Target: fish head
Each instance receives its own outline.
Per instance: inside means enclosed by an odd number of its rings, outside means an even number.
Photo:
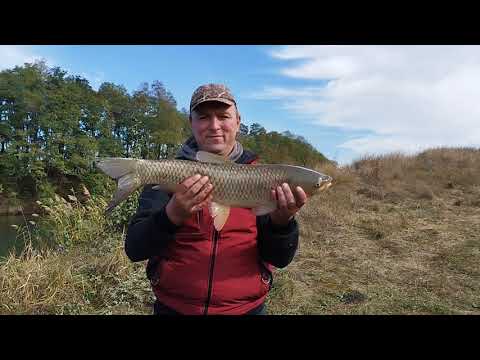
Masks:
[[[292,190],[298,186],[302,188],[308,196],[313,196],[330,187],[332,183],[332,177],[314,170],[302,167],[292,166],[290,173],[290,182]]]

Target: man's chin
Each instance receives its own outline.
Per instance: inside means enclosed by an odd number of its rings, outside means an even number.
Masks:
[[[207,152],[213,153],[216,154],[221,154],[223,153],[225,149],[225,145],[221,144],[208,144],[210,145],[206,145],[203,150]]]

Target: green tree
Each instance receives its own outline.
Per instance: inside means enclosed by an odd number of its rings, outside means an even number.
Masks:
[[[46,195],[52,195],[53,191],[67,193],[78,184],[83,183],[94,193],[111,192],[112,182],[94,167],[95,156],[117,156],[149,159],[172,158],[191,132],[188,111],[184,108],[177,110],[177,103],[172,93],[166,89],[162,82],[155,80],[151,84],[144,82],[131,94],[121,85],[105,81],[96,92],[90,85],[87,79],[76,75],[70,75],[59,67],[48,68],[44,62],[38,62],[0,71],[0,187],[4,193],[15,192],[29,198]],[[258,153],[262,162],[279,162],[308,165],[315,164],[326,159],[301,137],[288,133],[267,132],[262,125],[255,123],[248,127],[241,123],[239,140],[248,148]]]
[[[255,136],[265,135],[266,134],[266,130],[264,127],[257,123],[252,123],[254,124],[250,125],[250,135]]]
[[[244,137],[249,135],[249,131],[248,126],[244,125],[246,124],[240,123],[240,126],[239,133],[241,137]]]

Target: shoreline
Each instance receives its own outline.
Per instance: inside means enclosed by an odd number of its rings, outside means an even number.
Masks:
[[[38,207],[34,200],[28,201],[16,201],[15,204],[4,198],[0,198],[0,216],[11,216],[26,215],[30,215],[39,211]]]

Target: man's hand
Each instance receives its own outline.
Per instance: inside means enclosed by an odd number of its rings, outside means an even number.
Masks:
[[[166,206],[166,211],[167,215],[172,222],[177,225],[181,225],[186,220],[194,213],[198,211],[212,200],[211,193],[213,189],[213,185],[209,181],[207,176],[202,176],[197,174],[184,180],[182,183],[177,186],[177,189]]]
[[[301,187],[297,186],[295,190],[295,197],[288,184],[285,183],[270,191],[273,199],[277,200],[277,210],[276,210],[270,214],[271,219],[274,224],[281,226],[286,225],[307,201],[307,196],[304,191]]]

